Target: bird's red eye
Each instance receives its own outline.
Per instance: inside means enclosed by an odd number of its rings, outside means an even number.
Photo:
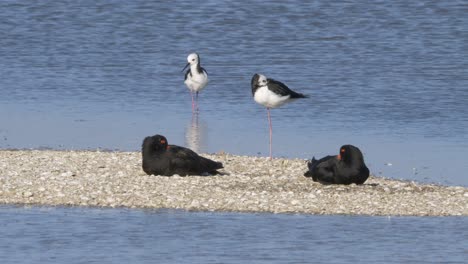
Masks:
[[[343,153],[345,152],[345,149],[341,149],[340,152]]]
[[[161,144],[165,144],[167,142],[163,139],[161,140],[160,141]]]

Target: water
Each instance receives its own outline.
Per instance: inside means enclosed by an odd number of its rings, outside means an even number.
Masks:
[[[268,155],[268,127],[265,109],[252,100],[249,81],[256,71],[282,81],[296,91],[310,95],[310,99],[297,101],[272,112],[273,126],[273,150],[276,157],[306,158],[317,157],[336,153],[341,145],[351,143],[361,148],[368,164],[374,174],[426,182],[468,186],[468,165],[463,158],[467,155],[468,105],[468,8],[465,1],[397,1],[376,3],[363,1],[317,2],[292,1],[285,3],[270,1],[223,3],[208,1],[194,5],[193,1],[107,1],[103,3],[88,1],[50,1],[28,2],[6,1],[1,2],[0,79],[0,148],[26,148],[139,150],[143,137],[158,133],[166,135],[171,143],[188,146],[202,152],[226,152],[245,155]],[[200,96],[201,113],[192,118],[190,95],[183,83],[182,69],[186,62],[186,56],[193,51],[200,52],[202,64],[209,72],[210,83]]]
[[[160,211],[142,210],[74,208],[30,208],[0,207],[1,229],[0,256],[3,263],[155,263],[249,263],[340,263],[347,262],[370,263],[465,263],[468,253],[466,245],[468,217],[391,217],[325,216],[258,214],[215,213],[190,212],[166,210]]]
[[[311,97],[272,110],[274,157],[309,158],[337,153],[341,145],[350,143],[361,148],[372,173],[393,178],[467,186],[468,106],[468,6],[465,1],[287,1],[200,1],[45,1],[1,1],[0,9],[0,148],[105,149],[138,151],[144,137],[158,133],[167,136],[170,143],[187,146],[201,152],[225,152],[243,155],[268,155],[268,127],[266,111],[252,100],[250,78],[257,72],[285,82],[289,87]],[[0,209],[2,239],[0,257],[6,263],[122,262],[145,263],[157,258],[175,263],[218,262],[228,263],[323,262],[445,262],[460,263],[466,260],[467,218],[362,217],[201,213],[109,209],[49,208],[4,208]],[[189,52],[200,52],[202,64],[209,72],[210,83],[200,96],[200,114],[192,117],[190,95],[183,83],[182,70]]]

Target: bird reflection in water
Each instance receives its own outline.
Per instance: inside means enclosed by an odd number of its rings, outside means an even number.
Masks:
[[[202,153],[206,152],[205,138],[206,130],[206,125],[203,120],[199,118],[199,112],[194,112],[191,119],[186,128],[185,138],[186,142],[186,146],[192,150],[198,153]]]

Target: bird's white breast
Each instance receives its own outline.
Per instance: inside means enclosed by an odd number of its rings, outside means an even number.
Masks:
[[[208,77],[206,73],[204,72],[201,74],[199,73],[195,70],[191,70],[191,74],[188,75],[186,81],[185,79],[185,83],[190,90],[195,92],[200,91],[205,88],[208,83]]]
[[[290,97],[289,95],[285,96],[282,96],[275,93],[269,90],[266,86],[262,86],[256,90],[254,96],[254,100],[258,103],[266,107],[271,108],[275,108],[280,106],[286,103]]]

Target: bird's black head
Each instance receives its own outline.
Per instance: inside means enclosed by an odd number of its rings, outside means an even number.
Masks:
[[[164,136],[160,135],[155,135],[150,137],[146,137],[143,142],[143,147],[142,145],[143,152],[151,152],[149,153],[156,152],[165,151],[168,147],[168,143],[166,138]]]
[[[352,145],[343,145],[342,147],[341,145],[339,156],[338,154],[338,159],[339,159],[346,163],[357,162],[355,161],[363,162],[363,156],[359,148],[356,147]]]

